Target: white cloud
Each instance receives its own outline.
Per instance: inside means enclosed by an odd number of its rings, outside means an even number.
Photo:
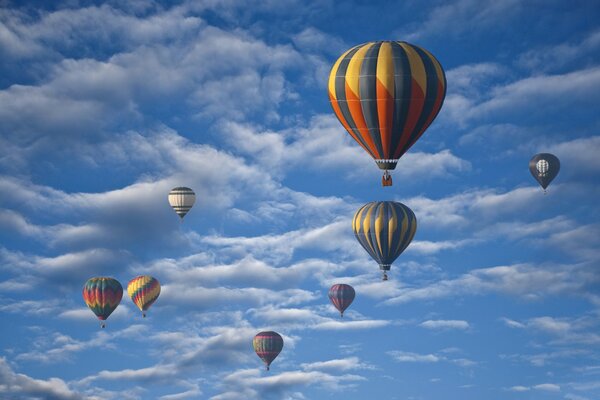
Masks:
[[[253,125],[230,122],[224,123],[221,130],[227,133],[228,142],[242,153],[252,157],[267,168],[282,170],[288,170],[292,168],[305,168],[322,171],[326,170],[340,171],[349,178],[372,176],[379,173],[371,158],[358,144],[354,142],[334,116],[329,114],[313,116],[307,126],[290,128],[279,132],[271,131],[262,131]],[[461,159],[447,149],[436,153],[410,152],[404,155],[400,160],[394,174],[402,178],[415,177],[426,179],[433,177],[445,177],[457,172],[470,171],[471,165],[467,160]]]
[[[212,288],[192,286],[188,284],[168,284],[161,287],[161,300],[164,305],[168,305],[175,304],[192,306],[196,308],[205,310],[212,307],[235,304],[248,306],[275,303],[283,305],[296,304],[312,300],[316,297],[312,292],[300,289],[285,289],[279,291],[252,287],[238,288],[218,287]]]
[[[390,325],[391,321],[381,320],[367,320],[341,321],[331,320],[329,321],[321,322],[314,327],[314,329],[321,330],[341,330],[364,329],[368,329],[381,328]]]
[[[522,9],[522,5],[520,0],[510,0],[499,2],[491,0],[484,1],[470,0],[459,0],[452,3],[439,5],[428,11],[426,20],[419,23],[417,28],[410,32],[406,32],[402,35],[406,40],[413,41],[421,39],[425,37],[442,33],[444,35],[459,35],[466,32],[473,34],[485,27],[509,20],[520,13]]]
[[[525,113],[530,115],[538,113],[542,110],[546,113],[564,111],[565,103],[559,100],[566,98],[571,99],[568,103],[569,107],[579,104],[585,104],[591,100],[597,98],[597,93],[591,89],[600,83],[600,67],[591,67],[586,69],[578,70],[562,74],[528,77],[502,86],[498,86],[491,90],[490,98],[472,107],[467,113],[467,118],[486,118],[492,115],[503,115]]]
[[[127,369],[116,371],[103,370],[94,375],[85,378],[79,381],[78,384],[83,385],[87,385],[93,381],[100,380],[114,381],[118,380],[146,382],[172,379],[177,376],[178,372],[176,368],[172,365],[156,365],[156,366],[138,369]]]
[[[508,390],[512,391],[519,392],[529,391],[530,389],[529,387],[518,385],[519,386],[514,386],[509,388]]]
[[[525,52],[518,57],[517,64],[530,70],[535,73],[544,72],[560,69],[566,66],[576,62],[587,59],[588,55],[596,51],[600,48],[600,30],[595,30],[577,42],[564,42],[560,44],[538,48],[534,48]]]
[[[504,322],[506,326],[513,328],[518,328],[522,329],[526,327],[527,326],[517,321],[504,317],[500,319],[500,320]]]
[[[480,190],[468,191],[439,199],[431,199],[423,196],[413,197],[402,201],[409,205],[418,217],[419,226],[425,225],[429,228],[445,228],[449,227],[460,228],[474,224],[479,224],[484,221],[495,220],[501,215],[509,215],[530,207],[531,201],[539,195],[539,191],[535,187],[519,188],[503,193],[496,190]]]
[[[500,123],[498,124],[479,124],[459,138],[459,144],[462,146],[471,146],[475,147],[484,146],[491,147],[495,149],[500,148],[507,148],[508,153],[517,151],[513,144],[527,142],[531,137],[533,132],[537,133],[538,128],[529,126],[525,127],[510,123]],[[456,110],[457,117],[452,117],[455,121],[464,115],[462,110]],[[536,136],[536,142],[534,146],[539,147],[539,136]],[[468,107],[472,106],[469,103]],[[484,155],[489,157],[489,154]]]
[[[134,338],[148,330],[146,326],[140,325],[131,325],[124,329],[110,332],[102,331],[95,333],[88,341],[79,340],[65,334],[54,332],[55,333],[45,332],[32,342],[33,349],[29,351],[18,354],[15,359],[21,361],[33,361],[41,363],[52,364],[57,365],[66,361],[72,360],[75,354],[91,349],[99,348],[106,349],[112,349],[116,348],[115,342],[121,338]]]
[[[218,248],[222,251],[241,256],[249,253],[256,257],[260,257],[266,260],[283,261],[289,261],[295,251],[305,248],[318,249],[324,251],[334,251],[341,250],[353,253],[352,248],[356,248],[354,239],[349,231],[350,225],[350,220],[340,220],[314,228],[290,231],[282,234],[251,237],[235,237],[207,236],[201,239],[202,242]]]
[[[580,138],[555,144],[549,146],[548,151],[558,156],[565,172],[570,174],[572,178],[576,178],[581,175],[593,175],[600,172],[600,159],[596,156],[600,151],[600,136],[590,136],[592,137]]]
[[[522,321],[516,321],[506,318],[503,319],[506,325],[512,328],[526,329],[532,332],[545,335],[549,335],[553,338],[551,344],[581,344],[592,345],[600,343],[600,336],[596,331],[600,324],[600,320],[597,316],[591,315],[585,315],[580,317],[555,317],[547,316],[535,317]],[[559,353],[547,354],[540,354],[528,358],[533,362],[541,366],[548,359],[563,355],[570,356],[570,353]]]
[[[459,240],[437,241],[438,242],[416,240],[411,243],[410,247],[410,251],[428,255],[437,253],[444,250],[458,249],[473,243],[475,241],[466,239],[464,240]]]
[[[533,386],[533,389],[545,391],[556,392],[560,391],[560,386],[556,384],[548,383],[543,383],[545,384],[540,384]]]
[[[339,56],[351,46],[338,37],[324,32],[314,27],[309,26],[293,36],[292,39],[296,47],[304,51],[309,51],[319,53],[324,51],[333,56]]]
[[[309,363],[303,363],[299,366],[305,370],[336,370],[343,371],[359,369],[374,369],[374,367],[368,364],[361,362],[358,357],[350,357],[342,359],[338,359]]]
[[[188,110],[183,119],[201,115],[210,118],[242,119],[251,114],[254,119],[264,115],[267,120],[278,119],[277,108],[282,101],[297,97],[288,82],[286,72],[313,65],[290,45],[270,45],[242,30],[229,31],[205,25],[199,17],[189,15],[186,6],[157,11],[154,15],[141,17],[128,15],[107,5],[77,9],[64,9],[49,13],[41,13],[40,20],[29,24],[12,15],[12,29],[34,44],[40,41],[53,52],[68,48],[67,52],[76,51],[87,40],[103,43],[113,52],[100,60],[88,58],[63,58],[56,52],[56,62],[39,69],[41,73],[29,85],[13,85],[0,91],[0,128],[9,134],[10,149],[22,154],[7,153],[6,168],[16,168],[20,172],[33,161],[38,162],[49,155],[78,157],[81,144],[93,143],[97,147],[99,140],[110,142],[113,137],[107,133],[117,125],[122,128],[139,126],[157,102]]]
[[[298,386],[319,386],[324,387],[330,390],[338,390],[352,385],[366,379],[360,376],[347,374],[337,376],[318,371],[287,371],[276,375],[260,376],[260,371],[256,369],[250,370],[238,370],[226,376],[222,379],[222,383],[226,390],[225,392],[211,398],[211,400],[223,400],[244,398],[249,399],[281,398]]]
[[[427,354],[421,354],[412,352],[400,351],[396,350],[385,352],[397,362],[406,363],[423,363],[427,364],[430,363],[447,362],[463,368],[470,368],[476,366],[478,363],[467,358],[451,358],[447,355],[455,352],[456,351],[446,351],[455,349],[445,349],[436,354],[431,353]]]
[[[463,330],[467,330],[470,328],[470,324],[466,321],[462,320],[428,320],[421,323],[420,326],[428,329],[435,330],[445,330],[452,329]]]
[[[507,69],[496,63],[485,63],[463,65],[448,71],[448,91],[440,117],[442,121],[449,121],[463,128],[472,127],[470,132],[461,139],[461,144],[483,143],[487,146],[505,143],[518,143],[528,139],[532,131],[542,129],[539,136],[548,136],[548,127],[522,126],[515,125],[514,121],[520,117],[530,118],[533,116],[544,117],[552,113],[573,113],[572,108],[578,106],[584,109],[590,99],[597,99],[597,93],[591,89],[600,82],[600,69],[593,65],[574,70],[551,74],[542,74],[515,78]],[[539,147],[539,138],[531,145]],[[569,98],[569,102],[560,101],[565,98]]]
[[[585,397],[578,395],[568,393],[568,394],[565,395],[565,399],[570,400],[591,400],[587,397]]]
[[[456,123],[460,126],[465,126],[468,121],[468,117],[472,108],[477,104],[486,99],[487,91],[481,88],[489,88],[490,85],[495,84],[508,73],[504,67],[498,64],[489,63],[468,64],[457,67],[447,71],[446,74],[448,85],[446,97],[444,101],[444,105],[440,114],[440,120],[448,120]]]
[[[42,398],[49,400],[100,400],[96,397],[89,397],[74,391],[61,379],[52,377],[46,380],[32,378],[24,374],[14,372],[4,357],[0,357],[0,394],[7,400],[12,400]]]
[[[457,296],[469,296],[493,293],[501,293],[535,299],[544,296],[561,293],[580,294],[584,293],[586,287],[598,281],[599,277],[585,265],[560,265],[539,267],[527,264],[517,264],[515,265],[476,269],[453,279],[445,279],[422,287],[406,288],[400,289],[398,295],[385,301],[384,304],[398,304],[413,301],[430,301],[446,297]]]
[[[440,357],[433,354],[419,354],[410,352],[398,351],[390,351],[386,353],[391,356],[395,361],[402,362],[416,362],[423,363],[421,362],[430,363],[435,363],[441,360]]]
[[[63,8],[49,12],[40,11],[34,18],[27,14],[12,10],[4,12],[2,16],[6,33],[5,39],[12,40],[14,50],[12,54],[14,58],[53,55],[51,49],[58,52],[77,51],[82,44],[90,41],[115,46],[121,49],[134,45],[169,41],[197,31],[203,23],[200,18],[185,15],[187,10],[183,7],[174,7],[169,10],[160,10],[156,13],[141,18],[127,14],[109,5],[103,5],[99,7]]]
[[[183,392],[172,394],[166,395],[159,397],[159,400],[179,400],[191,398],[196,398],[203,394],[198,384],[185,382],[183,383],[187,386],[191,388]]]
[[[564,349],[554,351],[544,352],[533,354],[528,354],[522,355],[522,354],[506,356],[504,357],[511,359],[521,360],[525,361],[531,365],[537,367],[545,367],[549,365],[552,365],[563,362],[567,359],[572,359],[581,360],[585,358],[594,358],[593,354],[589,350],[575,349]]]
[[[129,253],[122,251],[114,251],[106,249],[89,249],[84,251],[67,253],[52,257],[46,257],[28,254],[24,254],[0,249],[0,259],[4,262],[10,261],[10,272],[21,277],[32,276],[32,286],[51,280],[57,290],[63,290],[74,286],[82,287],[83,283],[92,276],[113,276],[120,273],[129,258]]]

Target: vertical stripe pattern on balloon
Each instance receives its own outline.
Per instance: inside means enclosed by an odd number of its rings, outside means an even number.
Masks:
[[[362,44],[347,51],[336,61],[331,71],[328,84],[330,101],[335,114],[347,131],[376,161],[381,169],[394,169],[399,158],[414,144],[433,121],[441,109],[446,93],[446,78],[442,67],[437,59],[425,49],[405,42],[395,41],[382,41]]]
[[[277,333],[273,331],[263,331],[256,335],[253,340],[253,347],[256,353],[264,362],[268,369],[273,360],[276,358],[283,348],[283,338]]]
[[[398,202],[385,201],[367,203],[356,212],[352,224],[356,238],[373,259],[379,263],[381,269],[388,270],[393,262],[408,246],[416,233],[417,223],[416,218],[412,210],[403,204]]]
[[[353,287],[349,285],[345,284],[335,284],[329,289],[328,295],[331,301],[334,306],[340,313],[343,316],[344,311],[350,306],[353,301],[355,297],[355,291]]]

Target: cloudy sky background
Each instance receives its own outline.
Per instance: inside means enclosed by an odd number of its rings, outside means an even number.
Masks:
[[[351,399],[549,399],[588,400],[600,398],[600,184],[600,121],[597,104],[600,100],[600,5],[586,1],[392,1],[257,1],[211,0],[168,3],[144,1],[65,2],[1,1],[0,11],[0,397],[10,399],[320,399],[333,396]],[[446,69],[449,90],[441,113],[419,142],[399,162],[391,189],[380,187],[380,170],[334,118],[325,89],[330,67],[342,52],[355,44],[382,39],[405,40],[430,50]],[[389,282],[381,282],[379,269],[354,238],[349,224],[355,209],[372,200],[399,200],[415,211],[419,225],[414,242],[392,267]],[[162,283],[162,293],[145,320],[126,295],[103,331],[81,298],[82,284],[92,276],[114,276],[124,285],[137,274],[152,274]],[[562,170],[545,195],[526,169],[530,158],[537,152],[552,152],[560,158]],[[252,336],[268,328],[284,335],[285,347],[267,374],[251,346]],[[167,192],[176,185],[193,187],[198,201],[182,225],[166,201]],[[358,296],[342,321],[328,301],[327,290],[334,283],[352,283]]]

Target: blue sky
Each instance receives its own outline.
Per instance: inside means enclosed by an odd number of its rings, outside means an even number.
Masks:
[[[138,0],[126,2],[0,2],[0,397],[8,399],[321,399],[333,396],[349,399],[549,399],[590,400],[600,398],[600,225],[599,196],[600,6],[592,2],[485,0],[374,2],[209,0],[169,3]],[[337,121],[328,102],[326,83],[331,65],[344,50],[361,42],[384,40],[405,40],[430,50],[445,68],[448,84],[446,102],[434,123],[398,164],[391,189],[380,187],[380,171]],[[414,241],[393,265],[388,282],[354,238],[350,224],[355,209],[373,200],[400,200],[415,212],[419,225]],[[113,276],[124,285],[138,274],[152,274],[162,283],[162,293],[145,320],[126,296],[103,331],[80,297],[83,284],[91,276]],[[561,172],[545,195],[526,169],[530,158],[537,152],[551,152],[561,159]],[[250,345],[259,330],[276,330],[284,336],[284,349],[267,373]],[[174,186],[192,186],[198,201],[181,225],[166,200]],[[358,295],[342,321],[328,301],[327,289],[337,282],[353,284]]]

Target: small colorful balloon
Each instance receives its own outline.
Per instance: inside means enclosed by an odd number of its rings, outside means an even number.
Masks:
[[[353,301],[355,297],[355,291],[353,287],[349,285],[345,284],[334,284],[329,290],[328,295],[330,300],[336,309],[340,312],[340,316],[342,317],[345,310],[350,306]]]
[[[529,163],[529,168],[530,172],[543,189],[545,195],[548,186],[557,175],[560,170],[560,161],[555,155],[548,153],[539,153],[532,157]]]
[[[86,304],[94,313],[101,322],[101,328],[105,327],[105,321],[120,303],[123,293],[123,289],[120,283],[116,279],[108,277],[95,277],[88,280],[85,284],[82,292],[83,298]]]
[[[128,283],[127,290],[128,293],[134,303],[142,312],[142,316],[146,318],[146,312],[152,304],[156,301],[160,294],[161,289],[159,281],[153,277],[148,275],[142,275],[134,278]]]
[[[277,332],[271,331],[263,331],[256,335],[253,340],[253,347],[257,355],[262,359],[266,366],[266,371],[270,370],[270,365],[275,358],[279,355],[283,347],[283,338]]]

